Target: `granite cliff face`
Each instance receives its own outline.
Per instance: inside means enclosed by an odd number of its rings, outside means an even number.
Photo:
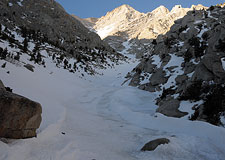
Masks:
[[[174,21],[184,16],[189,11],[195,9],[195,8],[200,9],[207,8],[201,5],[196,6],[192,6],[192,8],[183,8],[179,5],[175,6],[170,12],[166,7],[162,6],[161,6],[157,8],[151,12],[146,13],[141,13],[137,11],[128,5],[123,5],[119,7],[110,12],[109,12],[104,16],[98,19],[93,28],[95,29],[102,39],[103,39],[109,36],[117,35],[119,31],[120,32],[123,32],[127,39],[149,39],[156,38],[158,35],[166,33],[174,23]]]
[[[103,39],[107,37],[115,34],[120,31],[123,32],[124,32],[131,27],[127,28],[128,24],[129,25],[135,20],[140,19],[144,14],[137,11],[128,5],[123,5],[119,7],[110,12],[109,12],[104,16],[98,19],[98,20],[95,24],[94,28],[100,36]],[[131,38],[132,35],[127,35],[127,38]]]
[[[194,5],[190,8],[183,8],[179,5],[174,6],[170,12],[166,7],[162,6],[157,8],[151,12],[145,13],[141,13],[137,11],[128,5],[123,5],[106,14],[106,15],[98,19],[94,24],[92,23],[94,31],[99,34],[100,37],[118,51],[122,52],[128,43],[130,49],[126,52],[136,54],[137,58],[139,58],[145,54],[151,49],[150,45],[153,39],[157,38],[160,35],[162,35],[169,31],[171,26],[174,24],[174,21],[186,15],[188,11],[196,9],[197,10],[207,8],[201,5],[194,6]],[[89,26],[85,25],[90,29],[90,24]],[[124,44],[122,43],[127,42]]]

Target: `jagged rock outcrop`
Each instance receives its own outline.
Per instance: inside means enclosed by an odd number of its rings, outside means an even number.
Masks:
[[[39,127],[42,119],[41,118],[42,109],[40,104],[26,98],[13,93],[9,92],[4,89],[0,89],[0,137],[16,139],[18,139],[36,137],[36,131]],[[4,86],[2,82],[0,88],[1,88],[5,87]]]
[[[161,96],[156,100],[159,107],[156,111],[168,116],[181,117],[187,114],[179,111],[179,105],[180,101],[185,100],[197,101],[201,100],[205,101],[201,108],[201,111],[197,109],[198,111],[193,119],[200,119],[204,116],[206,121],[214,124],[216,123],[211,121],[213,116],[210,112],[213,112],[214,116],[217,115],[217,119],[220,114],[224,112],[223,102],[220,99],[223,99],[224,92],[223,94],[225,79],[224,60],[225,54],[225,31],[224,18],[225,8],[221,8],[219,5],[208,9],[204,9],[197,7],[193,10],[186,13],[188,14],[182,18],[175,21],[175,23],[165,35],[158,37],[154,43],[153,51],[149,55],[142,59],[140,64],[129,74],[131,79],[130,84],[132,86],[136,86],[147,91],[158,92]],[[214,98],[209,98],[208,94],[213,95],[220,95],[217,93],[222,93],[219,99],[217,105],[213,104],[212,99]],[[215,107],[216,112],[210,111],[209,113],[210,108],[204,109],[210,105]]]

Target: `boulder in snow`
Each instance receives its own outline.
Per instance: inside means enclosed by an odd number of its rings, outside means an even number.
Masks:
[[[0,89],[0,137],[16,139],[28,138],[35,137],[36,135],[36,129],[39,128],[42,119],[41,117],[42,109],[40,104],[29,99],[13,93]]]
[[[170,117],[174,117],[179,118],[184,116],[188,114],[187,112],[182,112],[178,110],[180,103],[180,101],[176,99],[170,98],[171,99],[164,100],[159,103],[159,107],[156,111],[166,116]]]
[[[33,65],[27,64],[25,65],[24,66],[24,67],[33,72],[34,72],[34,68],[35,68]]]
[[[163,144],[167,144],[171,141],[169,139],[165,138],[158,138],[160,139],[156,139],[151,141],[144,145],[144,147],[140,150],[143,151],[152,151],[156,149],[159,145]]]

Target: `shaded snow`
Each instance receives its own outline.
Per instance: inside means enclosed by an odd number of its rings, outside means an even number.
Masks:
[[[126,85],[120,86],[125,79],[125,75],[137,65],[137,61],[133,60],[128,63],[121,64],[113,69],[108,69],[103,71],[104,75],[90,76],[80,79],[77,73],[73,74],[65,70],[55,67],[50,58],[45,58],[46,68],[28,61],[28,55],[22,55],[21,60],[25,63],[29,63],[35,66],[35,72],[31,72],[23,67],[18,67],[8,62],[5,68],[0,68],[1,79],[5,85],[11,87],[14,92],[25,96],[42,104],[43,110],[43,120],[39,129],[37,138],[13,141],[9,145],[0,141],[0,160],[90,160],[94,159],[99,160],[163,160],[167,159],[176,160],[191,160],[195,159],[210,160],[224,160],[225,154],[225,129],[221,127],[216,127],[204,122],[197,121],[193,122],[183,118],[182,119],[167,117],[155,112],[156,108],[155,101],[157,94],[148,92],[132,87]],[[140,148],[150,140],[163,137],[169,138],[171,142],[167,145],[161,145],[153,152],[140,153]],[[177,66],[172,74],[183,74],[179,71],[183,58],[171,54],[171,61],[164,67]],[[189,111],[193,104],[187,102],[181,103],[181,110],[185,111]],[[0,66],[6,61],[0,60]],[[40,52],[46,56],[46,51]],[[154,61],[159,62],[155,56]],[[10,70],[10,74],[5,73]],[[65,132],[64,136],[61,132]]]
[[[188,28],[181,33],[187,33],[190,29],[191,28]]]
[[[171,58],[169,62],[168,61],[167,65],[165,65],[163,69],[165,70],[167,74],[166,76],[170,76],[166,84],[165,84],[161,86],[165,88],[165,89],[169,88],[174,85],[176,84],[175,78],[179,75],[181,75],[185,72],[182,69],[181,65],[184,61],[183,57],[179,57],[174,54],[170,54]],[[175,67],[171,72],[167,69],[170,67]]]
[[[140,79],[140,84],[139,82],[140,85],[144,84],[149,83],[149,80],[152,74],[145,72],[147,73],[142,72],[140,76],[141,77],[144,79]]]
[[[221,61],[223,69],[225,70],[225,58],[221,58]]]
[[[208,17],[212,18],[213,19],[218,20],[218,18],[212,16],[211,14],[212,12],[211,11],[207,11],[208,15]]]
[[[22,4],[23,0],[19,0],[17,3],[18,5],[22,7],[23,5]]]
[[[128,41],[123,42],[122,45],[126,48],[120,53],[124,54],[128,54],[129,52],[128,51],[131,47],[131,43]]]
[[[14,5],[12,3],[8,3],[9,7],[12,7]]]
[[[205,28],[203,27],[203,29],[201,29],[201,30],[197,36],[198,37],[201,39],[202,42],[202,35],[209,30],[209,28]],[[202,25],[205,26],[206,26],[206,23],[205,23]],[[198,27],[197,29],[199,30]]]
[[[198,24],[203,22],[203,20],[197,20],[193,23],[196,24]]]
[[[188,112],[189,114],[182,118],[187,118],[192,115],[192,114],[196,111],[191,108],[194,106],[198,106],[204,103],[203,102],[201,99],[200,101],[194,102],[186,101],[182,101],[180,105],[179,110],[183,112]]]
[[[190,78],[193,76],[194,72],[192,72],[186,75]]]
[[[181,47],[185,44],[184,43],[183,41],[179,41],[177,45],[180,47]]]
[[[160,55],[154,55],[153,54],[152,59],[154,62],[151,63],[157,65],[157,68],[160,68],[161,64],[162,64],[161,59],[159,56]]]

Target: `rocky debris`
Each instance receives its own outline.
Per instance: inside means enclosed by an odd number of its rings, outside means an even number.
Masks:
[[[183,112],[179,111],[180,101],[172,98],[168,98],[170,99],[167,99],[163,101],[162,100],[159,104],[159,106],[156,111],[157,112],[158,112],[169,117],[173,117],[180,118],[188,114],[187,112]]]
[[[141,89],[152,92],[158,92],[160,95],[156,102],[159,106],[157,111],[167,116],[180,117],[184,116],[188,113],[180,112],[179,108],[180,101],[184,100],[197,101],[201,100],[206,101],[209,90],[214,93],[216,88],[224,88],[222,87],[217,87],[225,84],[225,71],[221,60],[225,58],[225,51],[224,53],[225,41],[224,16],[225,8],[221,8],[220,6],[216,6],[209,9],[204,8],[199,10],[199,7],[191,7],[195,10],[188,11],[184,17],[175,21],[170,30],[165,35],[157,37],[153,44],[154,46],[149,54],[142,58],[140,63],[136,66],[130,74],[131,77],[130,86],[136,86]],[[204,103],[200,114],[196,114],[211,123],[212,121],[210,118],[206,119],[202,110],[206,109],[207,104],[212,102],[208,100],[210,102]],[[218,110],[223,113],[223,109],[217,109],[215,114],[219,115]],[[218,104],[217,106],[222,106]]]
[[[34,66],[30,64],[27,64],[23,66],[32,72],[34,72],[34,68],[36,68]]]
[[[0,137],[6,138],[17,139],[36,137],[36,131],[39,127],[41,122],[41,117],[42,109],[40,104],[29,99],[13,93],[0,89]]]
[[[154,150],[160,145],[168,144],[170,141],[169,139],[165,138],[158,138],[160,139],[156,139],[151,141],[144,145],[144,147],[140,150],[143,151],[153,151]]]

